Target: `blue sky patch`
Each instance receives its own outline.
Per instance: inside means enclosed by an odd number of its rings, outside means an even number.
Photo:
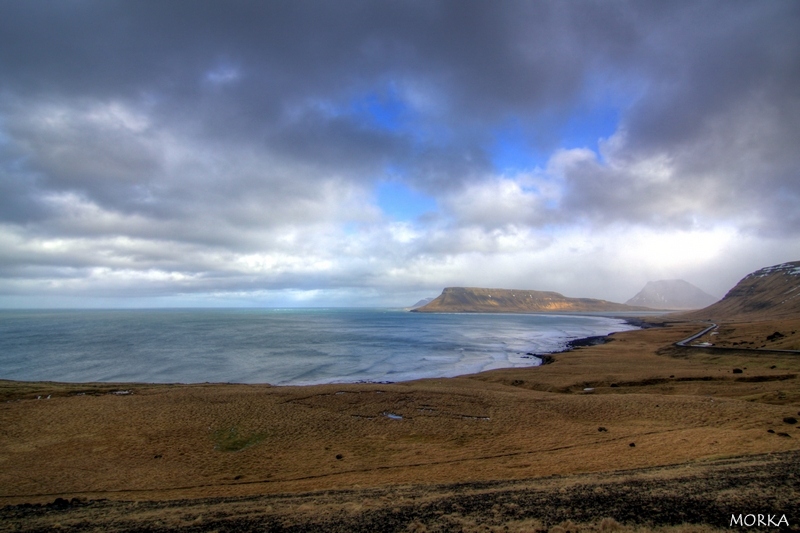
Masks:
[[[501,173],[511,173],[527,171],[538,167],[544,167],[547,161],[547,155],[536,148],[534,143],[527,136],[518,121],[514,121],[509,125],[496,131],[494,135],[494,142],[490,149],[491,159],[495,170]]]
[[[559,148],[571,149],[576,148],[588,148],[599,153],[598,141],[602,138],[608,138],[616,132],[620,119],[620,112],[617,107],[609,106],[576,108],[565,118],[545,114],[533,123],[522,124],[518,119],[508,120],[504,126],[494,131],[492,144],[489,149],[492,162],[496,171],[500,173],[517,173],[545,167],[553,151]]]
[[[614,107],[598,107],[598,108],[574,110],[562,130],[561,137],[561,147],[566,149],[579,148],[588,148],[598,152],[598,139],[607,138],[614,134],[618,127],[620,116],[619,110]]]
[[[412,220],[427,212],[435,211],[437,207],[436,200],[428,195],[415,191],[404,184],[396,181],[383,181],[376,184],[376,194],[378,205],[386,215],[397,220]]]
[[[373,91],[351,101],[350,109],[353,115],[364,125],[371,128],[393,132],[401,130],[408,115],[409,109],[405,102],[400,98],[395,90],[391,88],[381,92]]]

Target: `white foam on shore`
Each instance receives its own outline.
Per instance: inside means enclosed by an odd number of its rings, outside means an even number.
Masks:
[[[559,323],[558,327],[541,331],[531,330],[510,332],[506,331],[489,332],[485,331],[468,332],[465,336],[469,342],[466,346],[461,346],[449,353],[425,354],[419,357],[403,357],[401,362],[399,357],[380,357],[368,367],[356,370],[351,375],[327,378],[320,375],[315,379],[291,380],[276,384],[287,385],[314,385],[330,383],[373,382],[379,383],[397,382],[440,377],[444,378],[473,374],[495,369],[528,367],[541,365],[541,359],[535,355],[551,354],[566,349],[570,341],[583,338],[606,335],[613,332],[637,329],[621,320],[602,317],[568,317],[554,314],[553,319],[578,318],[592,318],[592,323],[566,326]]]

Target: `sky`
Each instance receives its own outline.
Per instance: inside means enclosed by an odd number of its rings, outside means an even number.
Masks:
[[[531,289],[624,302],[652,280],[681,278],[720,298],[749,271],[800,258],[800,1],[400,1],[6,0],[0,3],[0,307],[408,306],[449,286]]]

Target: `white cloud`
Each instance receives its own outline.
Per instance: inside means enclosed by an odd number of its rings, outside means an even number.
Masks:
[[[459,224],[478,225],[484,228],[495,228],[507,225],[515,225],[534,226],[546,224],[552,215],[552,209],[547,206],[558,202],[560,198],[556,187],[544,180],[538,180],[528,174],[511,178],[503,176],[490,178],[483,181],[469,184],[463,189],[444,199],[442,203],[447,213],[457,219]]]

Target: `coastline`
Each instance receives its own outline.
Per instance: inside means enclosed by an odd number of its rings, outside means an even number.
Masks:
[[[215,385],[226,386],[246,385],[270,387],[312,388],[316,387],[356,385],[382,385],[411,383],[423,380],[448,380],[476,374],[466,373],[462,375],[419,378],[402,381],[372,381],[332,382],[313,384],[287,384],[220,382],[187,383],[179,382],[168,383],[131,381],[97,381],[77,382],[53,380],[20,380],[0,378],[0,401],[10,401],[1,385],[6,384],[5,389],[12,388],[7,385],[16,384],[16,388],[23,389],[30,388],[33,392],[29,392],[28,396],[44,397],[35,391],[45,391],[47,385],[69,388],[70,394],[81,395],[113,394],[126,395],[130,389],[138,387],[168,387],[172,386]],[[526,355],[540,359],[540,364],[521,367],[505,367],[480,371],[478,375],[495,371],[534,368],[555,362],[555,355],[567,353],[579,348],[602,345],[611,341],[611,337],[620,332],[616,331],[605,335],[596,335],[572,339],[566,342],[564,348],[542,353],[527,352]],[[639,318],[626,318],[608,315],[603,317],[619,319],[639,329],[663,326],[663,324],[656,325]]]
[[[218,382],[284,385],[312,385],[332,383],[395,382],[466,375],[496,368],[528,367],[537,362],[528,354],[561,352],[573,340],[630,328],[620,318],[600,315],[504,314],[415,315],[396,310],[354,309],[338,311],[304,310],[285,314],[265,311],[191,311],[149,314],[118,312],[108,317],[94,313],[68,312],[19,318],[6,323],[0,344],[0,364],[5,379],[32,381],[56,380],[66,382],[202,383],[211,379]],[[36,335],[36,331],[59,331],[55,341]]]
[[[589,336],[575,339],[568,341],[564,349],[546,353],[538,354],[528,353],[542,360],[541,365],[550,364],[555,362],[555,355],[572,351],[579,348],[602,345],[611,342],[613,335],[621,332],[617,331],[604,335]],[[609,315],[608,318],[613,318],[622,320],[629,325],[640,330],[666,326],[666,322],[654,322],[646,317],[622,317]]]
[[[112,382],[98,381],[77,382],[53,380],[20,380],[0,378],[0,384],[16,384],[22,388],[29,387],[39,390],[36,386],[49,385],[69,388],[76,395],[86,394],[95,395],[99,393],[126,395],[129,389],[139,387],[161,387],[202,385],[239,386],[260,386],[267,387],[308,388],[334,386],[361,385],[381,385],[411,383],[423,380],[448,380],[477,374],[466,373],[462,375],[419,378],[402,381],[371,381],[333,382],[314,384],[287,384],[220,382],[186,383],[180,382],[164,383],[158,382],[116,381]],[[579,348],[602,345],[611,341],[612,336],[620,332],[616,331],[605,335],[596,335],[572,339],[566,342],[566,346],[560,349],[541,353],[529,352],[525,354],[542,360],[541,364],[522,367],[507,367],[480,371],[477,375],[504,370],[535,368],[555,361],[555,355],[567,353]],[[651,327],[659,327],[641,319],[623,318],[609,315],[605,318],[613,318],[623,320],[630,325],[642,329],[647,329]],[[0,391],[0,401],[9,401]]]

